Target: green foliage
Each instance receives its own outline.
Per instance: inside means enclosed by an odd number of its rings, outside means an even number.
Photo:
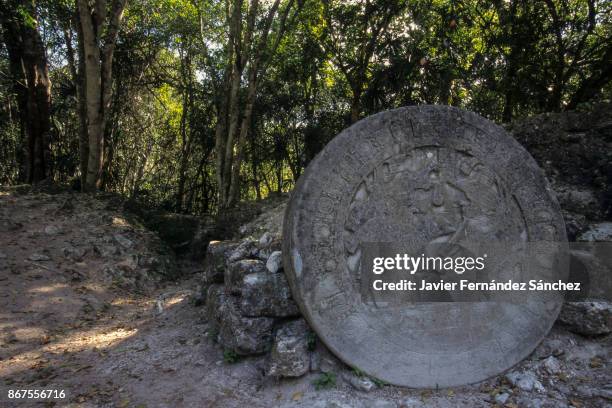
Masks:
[[[336,374],[332,372],[325,373],[321,373],[313,382],[313,386],[314,385],[316,390],[328,389],[336,386]]]
[[[357,368],[353,368],[352,370],[354,375],[356,375],[358,377],[363,377],[366,375],[361,370]]]
[[[257,73],[258,87],[241,170],[241,199],[256,199],[291,190],[305,167],[328,141],[355,119],[384,110],[412,104],[448,104],[470,109],[501,123],[540,112],[587,107],[612,95],[609,63],[612,53],[612,2],[580,0],[540,2],[522,1],[446,0],[340,1],[304,0],[299,14],[289,14],[287,31],[274,54],[263,56],[270,62]],[[228,68],[228,7],[234,1],[204,0],[146,0],[128,3],[113,63],[114,87],[106,133],[105,188],[172,211],[198,214],[217,213],[216,118],[225,94],[223,80]],[[79,178],[79,103],[74,74],[78,69],[77,33],[74,26],[74,2],[69,0],[42,1],[26,6],[16,3],[11,18],[44,33],[52,90],[51,173],[54,180],[65,182]],[[14,83],[9,74],[0,76],[0,183],[17,184],[24,161],[23,135]],[[259,38],[271,2],[259,2],[261,7],[255,17],[255,41]],[[11,72],[7,46],[0,47],[0,73]],[[246,27],[251,1],[243,1],[243,23]],[[12,21],[2,21],[2,42],[10,41],[6,30]],[[240,86],[239,101],[246,99],[246,86]],[[70,48],[75,56],[75,65],[70,66]]]
[[[389,384],[384,381],[374,377],[371,377],[372,382],[378,387],[380,388],[381,387],[389,385]]]
[[[224,362],[229,364],[233,364],[239,361],[240,358],[238,354],[237,354],[232,350],[224,350],[223,355]]]

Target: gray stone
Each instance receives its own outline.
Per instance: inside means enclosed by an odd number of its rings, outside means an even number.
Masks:
[[[612,265],[610,262],[610,256],[601,252],[612,251],[612,244],[574,243],[573,248],[570,252],[570,257],[572,275],[570,277],[570,281],[581,282],[581,292],[566,292],[566,301],[574,301],[583,300],[587,297],[590,299],[610,299],[612,287],[611,283],[612,269]],[[609,246],[606,248],[602,245]]]
[[[269,358],[269,362],[267,368],[267,375],[275,377],[299,377],[305,374],[309,371],[310,359],[308,348],[308,338],[310,331],[306,323],[303,319],[299,319],[283,324],[277,331],[275,335],[272,349]]]
[[[383,112],[361,120],[335,137],[309,165],[297,184],[285,215],[282,253],[284,266],[296,303],[320,338],[344,361],[370,376],[395,385],[430,388],[455,386],[481,381],[512,367],[532,351],[547,333],[556,318],[562,302],[562,296],[551,296],[546,305],[539,300],[531,302],[499,302],[409,303],[391,308],[362,301],[359,271],[362,244],[368,242],[401,242],[409,245],[443,239],[468,239],[472,242],[522,242],[528,237],[530,241],[567,241],[566,230],[558,205],[542,171],[530,155],[500,127],[477,115],[447,106],[417,106]],[[503,339],[499,348],[491,349],[502,331]],[[455,352],[442,354],[441,349]]]
[[[59,234],[61,231],[62,230],[58,227],[54,225],[49,225],[44,228],[45,235],[46,234],[50,236],[51,236]]]
[[[38,253],[33,253],[35,254],[32,254],[27,258],[31,261],[46,261],[50,260],[50,257],[46,255]]]
[[[505,378],[514,386],[524,391],[532,391],[543,392],[546,390],[543,386],[538,380],[534,373],[530,372],[519,372],[515,371],[510,373],[506,374]]]
[[[503,406],[507,402],[510,397],[510,394],[503,392],[505,393],[498,393],[495,397],[494,399],[497,405]]]
[[[586,385],[576,385],[574,388],[574,394],[582,398],[592,398],[593,396],[593,389],[590,387]]]
[[[256,258],[258,254],[259,250],[257,246],[258,242],[250,239],[246,239],[239,244],[230,255],[229,262],[235,262],[239,260]]]
[[[612,303],[601,301],[585,301],[583,302],[569,302],[565,303],[559,316],[559,321],[571,331],[575,333],[587,336],[592,336],[608,334],[612,331]]]
[[[281,240],[277,237],[271,235],[271,241],[264,247],[260,246],[259,253],[258,251],[257,257],[262,260],[267,261],[271,256],[275,252],[281,250]],[[278,269],[282,268],[282,258],[280,261],[281,263]]]
[[[103,258],[107,258],[112,257],[121,253],[120,249],[116,245],[108,243],[98,243],[93,245],[93,251],[98,255]]]
[[[87,253],[87,249],[82,247],[67,246],[63,248],[62,247],[62,252],[65,257],[72,260],[77,261],[81,261],[86,253]]]
[[[541,365],[544,370],[545,371],[549,374],[556,374],[560,372],[561,370],[561,366],[559,360],[553,356],[549,356],[541,362]]]
[[[424,405],[421,399],[414,397],[407,397],[400,401],[399,407],[402,408],[419,408],[424,407]]]
[[[213,284],[208,287],[206,296],[205,312],[208,319],[210,331],[213,334],[214,340],[217,340],[217,335],[219,331],[223,317],[224,309],[228,296],[225,294],[223,285]]]
[[[562,208],[567,211],[576,214],[585,215],[592,219],[597,219],[600,211],[600,205],[593,191],[589,189],[585,189],[574,185],[557,185],[555,189],[557,197]]]
[[[350,372],[343,375],[344,379],[354,388],[357,390],[365,392],[369,392],[375,388],[377,388],[375,384],[371,379],[366,376],[360,375]]]
[[[118,233],[113,235],[114,240],[120,245],[124,248],[127,249],[132,248],[134,245],[133,241],[132,241],[126,237],[121,234]]]
[[[242,316],[237,303],[237,299],[230,297],[223,304],[222,311],[219,313],[222,315],[219,332],[219,341],[226,350],[230,350],[239,355],[250,355],[261,354],[270,350],[272,341],[272,332],[274,319],[265,317],[258,317],[252,318]]]
[[[273,235],[269,232],[266,232],[260,237],[259,242],[259,246],[260,248],[264,248],[268,246],[272,243],[273,239]]]
[[[124,271],[128,272],[135,271],[138,267],[138,258],[136,255],[132,255],[127,257],[116,263],[116,267]]]
[[[543,408],[545,403],[544,399],[537,398],[533,398],[529,396],[523,396],[518,399],[518,406],[522,408],[522,407],[529,408]],[[548,406],[558,408],[562,408],[568,406],[564,403],[556,402],[552,405],[545,405]]]
[[[282,268],[282,252],[280,251],[275,251],[273,252],[272,252],[267,260],[266,265],[267,268],[270,272],[275,273],[279,272]]]
[[[222,283],[224,280],[224,275],[230,255],[238,245],[237,243],[230,241],[211,241],[207,248],[204,260],[204,279],[206,283]]]
[[[612,242],[612,222],[603,222],[605,223],[594,224],[585,232],[579,236],[577,240],[583,242]]]
[[[243,277],[239,292],[241,296],[240,305],[242,313],[246,316],[259,317],[257,316],[284,317],[299,316],[299,311],[297,305],[292,299],[290,290],[286,278],[283,274],[273,274],[266,271],[246,275]]]
[[[243,281],[243,279],[246,275],[258,273],[264,273],[266,270],[264,261],[253,259],[243,259],[231,263],[224,269],[224,280],[226,287],[231,293],[240,294]]]

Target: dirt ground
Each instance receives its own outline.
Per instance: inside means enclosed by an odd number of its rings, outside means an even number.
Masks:
[[[511,386],[501,377],[463,388],[430,391],[410,390],[384,386],[368,393],[355,390],[339,376],[336,386],[318,391],[312,383],[320,374],[313,373],[299,379],[276,381],[263,377],[265,357],[246,358],[234,363],[225,362],[222,350],[209,338],[203,308],[194,304],[201,265],[183,260],[174,261],[183,279],[159,284],[147,246],[153,238],[150,233],[135,226],[94,199],[36,194],[18,196],[0,192],[0,403],[0,407],[46,406],[89,407],[262,407],[289,406],[312,407],[464,407],[495,406],[495,395],[506,392],[510,395],[505,407],[612,406],[604,396],[612,387],[610,368],[610,338],[587,339],[556,328],[531,358],[519,367],[537,373],[546,391],[525,392]],[[33,388],[62,389],[68,394],[65,400],[49,402],[8,401],[7,389],[29,389]],[[562,366],[558,372],[543,374],[542,361],[548,354],[557,356]],[[142,271],[145,278],[133,278]]]

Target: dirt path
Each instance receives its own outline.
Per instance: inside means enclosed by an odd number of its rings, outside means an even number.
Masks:
[[[31,194],[20,196],[0,192],[0,400],[0,406],[149,407],[263,407],[286,406],[315,407],[474,407],[495,405],[495,395],[505,392],[511,393],[506,407],[527,406],[605,406],[608,400],[588,395],[589,389],[600,390],[609,382],[610,339],[587,339],[556,329],[532,358],[522,363],[522,368],[539,374],[546,392],[524,392],[510,385],[501,377],[472,386],[450,390],[424,391],[383,387],[367,393],[355,390],[339,377],[336,386],[328,390],[316,390],[312,383],[319,374],[310,374],[297,380],[276,382],[263,377],[264,357],[243,359],[233,364],[224,362],[223,351],[209,338],[202,308],[193,304],[200,266],[186,261],[175,263],[184,278],[172,283],[159,283],[157,277],[168,273],[167,259],[154,235],[129,221],[107,204],[86,196]],[[11,402],[6,400],[6,390],[13,389],[51,388],[65,390],[68,399],[54,403]],[[556,373],[542,374],[543,358],[552,354],[555,349],[562,368]],[[585,391],[577,390],[576,386],[591,387]]]

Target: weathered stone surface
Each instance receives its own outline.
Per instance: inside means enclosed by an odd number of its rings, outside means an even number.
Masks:
[[[240,306],[242,313],[246,316],[251,316],[255,317],[259,316],[282,317],[299,316],[299,310],[296,303],[292,299],[291,292],[287,282],[286,277],[282,274],[275,274],[265,271],[243,275],[242,282],[238,285],[241,297],[240,302]]]
[[[360,391],[369,392],[376,388],[375,383],[371,379],[366,376],[356,374],[352,372],[346,372],[343,376],[346,381],[354,388]]]
[[[272,273],[276,273],[280,271],[282,268],[282,252],[280,251],[273,251],[267,260],[266,264],[266,268]]]
[[[308,340],[310,331],[306,323],[302,318],[289,322],[279,327],[275,335],[272,349],[269,358],[269,362],[267,368],[267,375],[275,377],[298,377],[304,375],[309,371],[310,361],[310,357],[308,349]]]
[[[504,406],[510,397],[510,394],[505,392],[504,392],[496,395],[494,399],[497,405],[498,404],[500,406]]]
[[[544,170],[554,186],[562,195],[567,186],[572,190],[590,190],[598,201],[598,206],[586,205],[572,198],[568,201],[562,196],[559,200],[570,206],[564,208],[570,211],[587,211],[583,214],[594,220],[599,220],[601,216],[610,216],[612,207],[612,159],[609,153],[612,149],[612,115],[611,102],[592,105],[588,110],[546,113],[513,122],[510,127],[514,136],[531,154]]]
[[[530,372],[518,372],[514,371],[509,373],[505,376],[508,381],[514,386],[524,391],[532,391],[543,392],[546,390],[536,377],[534,373]]]
[[[271,346],[274,319],[265,317],[244,317],[240,312],[237,299],[233,297],[228,297],[219,313],[221,314],[221,318],[219,334],[219,341],[226,350],[230,350],[239,355],[261,354],[269,350]]]
[[[591,226],[588,230],[579,236],[577,240],[583,242],[612,242],[612,222],[605,222],[603,223],[595,224]]]
[[[272,242],[274,238],[272,234],[270,232],[266,232],[260,237],[259,242],[259,246],[260,248],[264,248],[270,245]]]
[[[216,335],[220,329],[221,323],[224,317],[224,307],[227,302],[228,296],[225,294],[223,285],[214,284],[209,286],[205,297],[206,305],[206,315],[208,319],[210,330]]]
[[[298,182],[288,207],[283,230],[283,264],[295,299],[307,319],[324,343],[345,362],[371,376],[392,384],[417,387],[444,387],[476,382],[506,370],[528,355],[549,330],[561,307],[562,299],[558,296],[544,302],[497,302],[415,303],[393,308],[362,303],[358,285],[360,245],[365,242],[430,242],[451,237],[481,242],[566,241],[566,232],[560,210],[542,171],[530,155],[501,128],[477,115],[449,107],[422,106],[403,108],[374,115],[339,133],[310,164]]]
[[[556,357],[552,356],[549,356],[541,362],[541,368],[547,373],[551,375],[558,374],[561,370],[561,366],[559,361]]]
[[[123,248],[128,249],[133,247],[134,245],[133,241],[121,234],[118,233],[113,235],[114,240]]]
[[[240,242],[240,243],[229,256],[229,262],[235,262],[239,260],[246,259],[252,259],[257,258],[258,252],[259,254],[258,242],[254,240],[247,239]]]
[[[71,259],[75,261],[81,261],[87,252],[87,248],[83,247],[77,247],[70,245],[67,246],[62,248],[62,252],[65,257]]]
[[[231,293],[240,294],[243,281],[243,279],[246,275],[258,273],[262,273],[266,271],[265,264],[263,261],[254,259],[243,259],[231,263],[224,269],[224,280],[226,287]]]
[[[49,256],[43,254],[37,253],[33,253],[27,258],[31,261],[47,261],[51,259]]]
[[[602,301],[586,301],[584,302],[569,302],[565,303],[559,316],[559,321],[567,327],[571,331],[581,335],[592,336],[608,334],[612,331],[612,304]]]
[[[587,297],[590,299],[605,299],[610,300],[612,284],[612,264],[609,263],[610,255],[605,255],[601,252],[612,250],[612,244],[573,243],[573,248],[570,252],[571,270],[570,282],[581,282],[581,291],[573,293],[569,292],[566,293],[566,301],[572,301],[583,300]],[[598,248],[588,248],[593,245],[603,245]]]
[[[224,275],[228,260],[232,252],[238,245],[238,243],[230,241],[211,241],[208,245],[204,262],[204,280],[208,283],[222,283],[224,280]]]

